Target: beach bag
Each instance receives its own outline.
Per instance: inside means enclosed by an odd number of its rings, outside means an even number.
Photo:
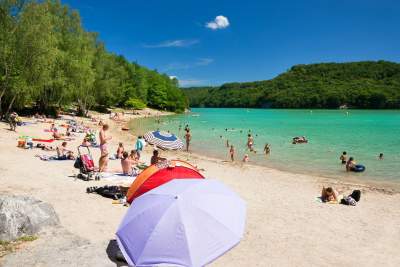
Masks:
[[[354,190],[350,196],[351,197],[357,202],[359,202],[361,197],[361,191],[359,190]]]
[[[348,197],[344,197],[341,201],[341,204],[353,206],[357,206],[356,205],[357,202],[350,196],[346,196]]]
[[[77,157],[74,163],[74,168],[80,169],[82,165],[82,161],[81,161],[80,157]]]

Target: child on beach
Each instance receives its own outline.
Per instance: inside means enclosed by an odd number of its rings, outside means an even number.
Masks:
[[[346,164],[347,160],[347,153],[345,150],[340,157],[340,159],[342,164]]]
[[[230,151],[229,151],[231,160],[233,163],[234,159],[234,154],[235,152],[234,147],[232,144],[230,147]]]
[[[249,155],[247,154],[245,154],[243,160],[241,161],[245,162],[248,162],[249,160]]]
[[[119,145],[116,152],[116,159],[122,159],[123,157],[124,150],[123,143],[119,143]]]

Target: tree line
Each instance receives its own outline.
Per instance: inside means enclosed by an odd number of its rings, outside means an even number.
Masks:
[[[239,83],[228,83],[218,87],[203,87],[185,88],[185,93],[189,100],[191,107],[231,107],[278,108],[338,108],[344,105],[351,108],[374,109],[392,109],[400,108],[400,64],[386,61],[365,61],[361,62],[339,63],[325,63],[293,66],[290,70],[270,80]]]
[[[135,108],[142,108],[146,106],[159,109],[181,112],[187,107],[187,99],[178,86],[178,81],[158,72],[129,61],[122,56],[108,52],[96,33],[86,31],[82,26],[79,13],[62,4],[59,0],[32,1],[26,0],[0,0],[0,113],[4,115],[12,110],[20,110],[28,107],[38,112],[49,113],[55,110],[75,106],[81,115],[86,115],[89,109],[98,108],[104,109],[113,106]]]

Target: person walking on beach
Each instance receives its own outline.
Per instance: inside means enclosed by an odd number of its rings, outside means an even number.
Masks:
[[[185,136],[186,144],[186,149],[187,153],[189,151],[189,147],[191,139],[190,129],[188,128],[187,128]]]
[[[229,154],[230,152],[230,156],[232,163],[234,160],[234,154],[235,152],[234,147],[232,144],[230,147]]]
[[[136,139],[135,148],[136,152],[138,157],[138,159],[140,159],[141,153],[143,149],[144,145],[143,146],[142,136],[139,136],[137,140]]]
[[[16,112],[12,112],[9,117],[10,130],[15,132],[16,130],[17,122],[18,118],[18,114]]]
[[[107,168],[108,162],[108,155],[109,153],[107,147],[107,142],[112,139],[111,135],[109,138],[106,134],[106,133],[109,128],[108,124],[104,124],[102,127],[102,128],[99,133],[101,155],[99,159],[99,172],[105,172],[103,171]]]

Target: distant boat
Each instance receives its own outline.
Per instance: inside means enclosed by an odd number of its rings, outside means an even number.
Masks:
[[[348,107],[345,103],[344,105],[342,105],[338,108],[341,109],[348,109]]]
[[[193,114],[192,117],[200,117],[200,114]]]

